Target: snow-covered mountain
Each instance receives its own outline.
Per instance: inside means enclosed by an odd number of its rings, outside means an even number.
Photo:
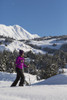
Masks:
[[[16,39],[17,40],[28,39],[32,39],[40,37],[36,34],[33,34],[33,35],[24,29],[20,26],[18,25],[8,26],[1,24],[0,25],[0,35],[3,36],[4,36]]]
[[[19,51],[17,50],[21,49],[25,51],[25,52],[32,51],[34,53],[40,53],[45,54],[46,52],[50,53],[54,53],[56,51],[60,49],[66,51],[67,51],[67,36],[58,36],[56,37],[47,37],[39,38],[31,40],[26,40],[22,41],[21,39],[21,41],[17,40],[15,40],[8,38],[0,37],[0,51],[7,50],[13,52],[15,50]]]
[[[47,52],[49,53],[53,53],[58,50],[60,49],[66,51],[67,53],[67,35],[60,36],[56,36],[52,37],[54,36],[44,37],[40,37],[36,34],[33,35],[28,32],[24,29],[18,25],[10,26],[8,26],[0,24],[0,51],[7,50],[13,52],[15,50],[19,51],[17,50],[22,49],[26,52],[28,51],[32,51],[34,53],[41,53],[43,54]],[[7,37],[9,38],[6,38]],[[15,39],[12,39],[13,38]]]

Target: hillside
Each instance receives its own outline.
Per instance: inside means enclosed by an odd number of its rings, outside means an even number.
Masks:
[[[28,51],[32,51],[32,52],[37,54],[38,53],[44,54],[47,53],[53,54],[55,51],[60,50],[64,50],[62,51],[67,52],[67,35],[59,36],[51,36],[45,37],[47,36],[43,37],[40,37],[36,34],[32,35],[32,34],[28,32],[20,26],[19,25],[9,26],[4,25],[0,24],[0,51],[7,50],[13,52],[14,50],[19,51],[17,50],[22,49],[26,52]]]
[[[48,37],[43,37],[34,39],[26,40],[21,39],[23,40],[16,40],[14,39],[1,36],[0,37],[0,51],[7,50],[13,52],[15,50],[19,51],[17,50],[22,49],[26,52],[28,51],[32,51],[32,52],[37,54],[38,53],[43,53],[41,54],[49,53],[53,54],[54,52],[58,50],[62,50],[67,51],[67,36],[62,36]]]

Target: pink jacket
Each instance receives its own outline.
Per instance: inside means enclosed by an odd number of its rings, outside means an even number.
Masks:
[[[18,56],[16,60],[16,67],[20,69],[23,69],[23,67],[27,67],[24,63],[24,57]]]

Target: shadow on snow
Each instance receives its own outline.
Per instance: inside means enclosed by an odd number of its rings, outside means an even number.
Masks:
[[[60,75],[56,75],[43,81],[36,83],[32,84],[33,86],[36,85],[67,85],[67,75],[63,74],[58,74]],[[67,73],[66,72],[66,74],[67,74]]]

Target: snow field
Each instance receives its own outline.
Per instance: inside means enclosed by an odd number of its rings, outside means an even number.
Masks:
[[[14,80],[16,76],[15,72],[14,74],[12,74],[0,72],[0,100],[67,100],[67,69],[64,69],[64,71],[65,73],[57,75],[54,76],[45,80],[43,80],[39,82],[37,82],[36,77],[36,76],[25,74],[27,73],[24,73],[27,81],[29,80],[29,76],[30,78],[30,80],[32,85],[30,86],[19,87],[18,85],[15,87],[10,87],[10,86]]]

